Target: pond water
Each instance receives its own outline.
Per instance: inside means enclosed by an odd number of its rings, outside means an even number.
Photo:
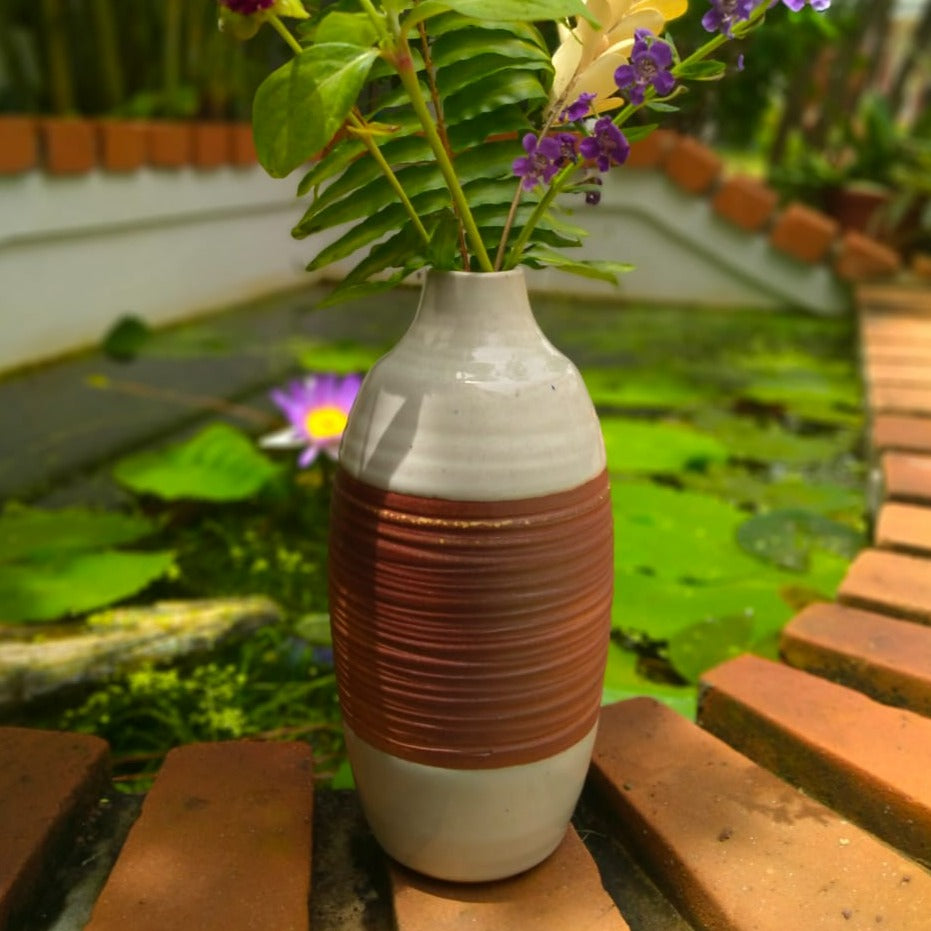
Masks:
[[[774,657],[780,628],[807,602],[832,599],[851,557],[864,542],[866,470],[862,456],[862,408],[853,320],[817,318],[799,313],[627,306],[533,297],[543,331],[579,365],[601,417],[608,455],[616,533],[614,627],[604,699],[651,693],[689,716],[694,712],[696,682],[702,670],[747,649]],[[147,524],[141,541],[119,555],[148,558],[152,568],[136,601],[266,593],[282,606],[285,620],[202,662],[172,669],[144,669],[94,692],[72,707],[55,709],[21,722],[94,731],[111,740],[119,774],[132,789],[172,744],[195,739],[223,739],[252,734],[305,737],[314,743],[323,779],[341,770],[341,737],[327,638],[325,559],[331,465],[322,459],[306,471],[296,469],[290,453],[255,462],[252,439],[239,446],[228,437],[209,455],[182,444],[160,460],[162,472],[189,480],[211,456],[227,463],[224,479],[239,489],[225,500],[162,499],[150,493],[131,497],[131,510]],[[347,373],[366,368],[390,342],[374,328],[374,338],[288,343],[304,370]],[[18,562],[3,550],[4,530],[0,520],[0,617],[15,617]],[[116,464],[116,472],[129,487],[147,462],[136,455]],[[53,617],[57,607],[46,605],[34,623]],[[207,468],[203,487],[219,487]]]

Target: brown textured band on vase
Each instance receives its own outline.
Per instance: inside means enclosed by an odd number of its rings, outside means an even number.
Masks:
[[[607,650],[613,585],[613,532],[607,473],[569,491],[535,498],[495,502],[451,501],[400,494],[372,487],[339,470],[334,483],[330,545],[330,603],[335,662],[343,715],[355,734],[376,748],[413,762],[459,769],[491,768],[538,761],[570,748],[590,731],[598,718]]]

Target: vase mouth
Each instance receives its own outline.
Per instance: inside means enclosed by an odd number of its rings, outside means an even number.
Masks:
[[[470,279],[495,279],[504,280],[524,277],[524,269],[519,266],[511,269],[489,272],[481,271],[443,270],[432,268],[426,269],[426,277],[436,277]]]

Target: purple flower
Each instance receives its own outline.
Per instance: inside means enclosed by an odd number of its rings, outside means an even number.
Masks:
[[[636,105],[643,104],[646,87],[652,84],[658,96],[663,97],[668,95],[675,86],[675,79],[670,71],[673,61],[672,50],[668,43],[655,37],[648,29],[636,29],[635,40],[629,64],[618,67],[615,72],[614,79],[618,87],[627,97],[630,103]]]
[[[582,155],[588,159],[595,160],[600,171],[605,172],[614,164],[620,165],[626,160],[630,147],[625,136],[609,117],[602,117],[595,123],[593,134],[580,142],[579,149]]]
[[[589,205],[596,206],[601,202],[602,194],[600,190],[595,189],[586,191],[585,196],[585,202]],[[600,187],[603,183],[602,179],[598,176],[593,176],[585,180],[586,184],[596,185]]]
[[[523,179],[522,186],[524,190],[531,190],[539,183],[548,183],[560,168],[561,151],[560,144],[556,139],[548,137],[538,140],[534,133],[528,133],[523,137],[522,145],[527,155],[514,160],[512,168],[514,174]]]
[[[712,32],[719,31],[730,37],[734,23],[748,20],[755,5],[754,0],[710,0],[712,8],[706,12],[702,19],[702,25],[706,31]]]
[[[597,95],[596,93],[582,93],[579,98],[560,112],[557,122],[561,123],[574,122],[584,119],[589,113],[591,109],[591,105]]]
[[[831,0],[781,0],[787,7],[796,12],[800,11],[804,6],[809,5],[815,10],[820,12],[829,8],[831,4]],[[772,0],[770,6],[776,5],[779,0]]]
[[[298,461],[300,467],[309,466],[322,451],[335,461],[350,410],[361,385],[362,377],[356,373],[342,377],[325,373],[290,382],[284,389],[273,390],[269,396],[289,420],[289,427],[260,439],[260,445],[266,448],[287,448],[304,447]]]
[[[232,11],[241,15],[251,15],[255,13],[269,8],[274,5],[275,0],[219,0],[220,4],[226,7]]]
[[[556,140],[559,146],[560,154],[557,160],[557,167],[561,168],[564,165],[570,162],[574,163],[577,159],[579,152],[579,138],[575,133],[567,132],[561,132],[552,137]]]

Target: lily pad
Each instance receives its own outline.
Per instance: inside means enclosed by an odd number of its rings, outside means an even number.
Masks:
[[[77,508],[47,510],[19,505],[8,505],[0,517],[0,563],[41,559],[67,552],[113,546],[137,540],[155,531],[158,525],[142,516]]]
[[[119,601],[142,590],[151,582],[169,572],[174,564],[174,554],[168,551],[150,552],[121,552],[105,550],[61,555],[57,558],[36,562],[0,565],[0,622],[46,621],[76,614]]]
[[[669,422],[647,423],[618,417],[604,417],[601,424],[607,450],[608,466],[611,472],[673,473],[685,470],[702,470],[710,464],[727,460],[728,449],[714,438],[682,424]]]
[[[668,657],[676,672],[691,682],[698,682],[701,675],[709,669],[748,650],[754,639],[753,620],[745,614],[739,614],[700,621],[685,628],[668,641]]]
[[[602,702],[606,704],[643,696],[648,696],[664,703],[687,718],[693,719],[696,713],[697,699],[696,689],[692,686],[678,686],[654,681],[643,676],[637,670],[638,657],[635,653],[621,649],[616,643],[611,643],[609,647]]]
[[[851,560],[865,543],[863,536],[851,527],[811,511],[800,509],[784,509],[751,517],[737,529],[736,539],[740,546],[750,554],[784,569],[801,572],[809,568],[812,550],[818,548]]]
[[[255,448],[254,443],[244,434],[225,424],[219,423],[207,427],[188,441],[162,449],[146,451],[120,460],[113,470],[118,481],[136,493],[153,495],[168,500],[187,498],[214,501],[232,501],[243,500],[256,494],[279,473],[279,468]]]
[[[692,408],[717,393],[711,387],[692,383],[686,379],[653,369],[629,369],[616,367],[610,369],[594,368],[588,369],[583,373],[587,387],[594,403],[599,407],[654,409],[681,409]]]

